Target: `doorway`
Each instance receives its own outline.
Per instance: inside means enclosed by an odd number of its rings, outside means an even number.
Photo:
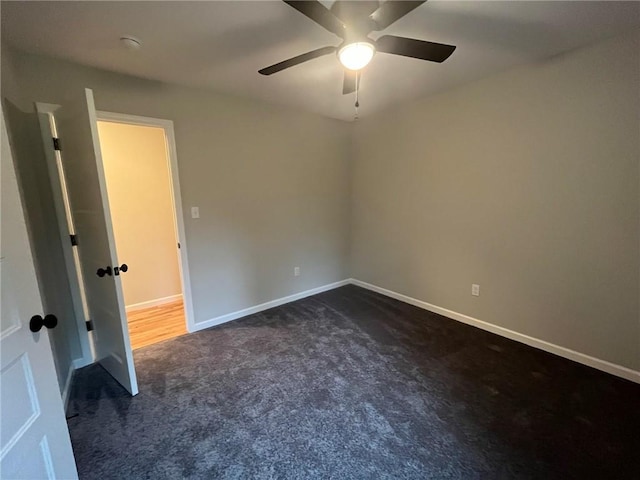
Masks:
[[[76,105],[70,115],[58,115],[66,108],[55,104],[36,103],[44,145],[53,141],[54,148],[45,149],[57,220],[64,250],[66,267],[69,273],[72,298],[76,312],[78,331],[83,348],[82,367],[97,360],[134,396],[137,392],[128,322],[125,306],[130,306],[131,315],[142,317],[144,305],[133,305],[124,298],[122,284],[128,273],[134,273],[134,263],[117,252],[106,184],[106,174],[99,140],[98,121],[134,126],[153,127],[162,132],[164,155],[161,167],[168,171],[170,211],[174,235],[172,248],[177,257],[182,305],[175,305],[170,315],[181,317],[181,322],[174,322],[180,333],[193,330],[194,321],[187,250],[178,171],[177,154],[172,120],[168,120],[95,110],[92,91],[85,88],[83,105]],[[148,320],[146,337],[152,337],[135,346],[146,345],[175,336],[176,332],[157,335],[150,331],[160,324],[161,309],[155,309],[155,317]],[[97,235],[109,254],[92,255],[90,248]],[[66,125],[60,140],[58,120],[67,120],[73,118],[79,117],[77,127]],[[96,270],[104,270],[105,264],[109,264],[106,268],[119,267],[115,275],[98,278]],[[99,214],[104,214],[106,232],[103,239],[96,230]],[[103,199],[91,211],[87,208],[85,200],[93,195]],[[99,289],[111,286],[115,291],[106,292],[108,298],[101,296]],[[128,261],[130,269],[123,276],[121,266]],[[145,234],[139,241],[150,243],[153,237]],[[93,293],[90,300],[86,293],[90,286]],[[92,178],[91,168],[96,168],[96,178]],[[126,179],[127,173],[120,172],[119,176]],[[82,122],[88,122],[89,129]]]
[[[128,116],[98,112],[97,123],[110,213],[120,270],[130,342],[133,350],[179,336],[187,333],[187,317],[181,272],[180,247],[169,150],[165,126],[149,124],[149,119],[142,121]]]

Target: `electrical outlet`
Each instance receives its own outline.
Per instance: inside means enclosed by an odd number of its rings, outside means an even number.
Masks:
[[[199,207],[191,207],[191,214],[192,218],[196,219],[200,217],[199,212]]]
[[[300,276],[300,267],[294,267],[294,276]]]
[[[480,294],[480,288],[479,284],[472,284],[472,288],[471,292],[473,296],[479,296]]]

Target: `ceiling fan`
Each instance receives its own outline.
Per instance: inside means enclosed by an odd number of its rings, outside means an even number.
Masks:
[[[358,72],[370,62],[376,52],[398,55],[440,63],[447,59],[456,48],[455,46],[396,36],[385,35],[373,40],[369,34],[383,30],[427,1],[386,0],[382,3],[375,1],[357,1],[335,0],[329,10],[317,0],[294,1],[282,0],[286,3],[327,30],[341,38],[343,42],[337,46],[325,46],[283,61],[259,70],[261,75],[270,75],[313,59],[336,52],[339,60],[345,68],[343,87],[343,95],[357,91],[359,80]]]

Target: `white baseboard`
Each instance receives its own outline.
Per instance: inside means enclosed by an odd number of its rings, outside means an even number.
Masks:
[[[574,361],[623,378],[640,384],[640,372],[635,370],[600,359],[542,340],[523,334],[447,309],[371,284],[355,279],[350,279],[350,283],[361,287],[444,316],[481,329],[525,344]]]
[[[274,300],[251,307],[217,317],[201,322],[194,323],[194,331],[197,331],[215,326],[253,314],[291,302],[313,295],[337,288],[349,284],[351,280],[344,280],[318,287]]]
[[[71,387],[72,380],[75,369],[73,362],[72,362],[69,367],[64,387],[62,391],[62,398],[63,408],[66,413],[67,409]]]
[[[130,312],[134,311],[162,305],[167,303],[171,303],[182,299],[182,294],[175,295],[169,296],[147,301],[125,306],[126,312]]]

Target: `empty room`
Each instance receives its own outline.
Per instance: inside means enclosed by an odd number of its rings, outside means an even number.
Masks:
[[[480,479],[638,479],[640,473],[640,3],[612,1],[176,1],[1,1],[1,174],[0,477],[4,479]]]

